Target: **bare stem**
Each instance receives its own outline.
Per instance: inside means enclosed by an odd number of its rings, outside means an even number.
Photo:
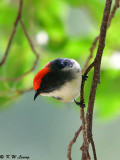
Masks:
[[[92,59],[94,50],[96,46],[99,39],[99,36],[101,35],[96,36],[96,38],[94,40],[90,49],[90,55],[89,55],[83,68],[82,67],[82,72],[83,74],[86,70],[89,64],[91,59]],[[119,0],[115,0],[115,3],[112,10],[108,20],[108,24],[107,26],[109,29],[112,20],[115,14],[117,9],[119,6]]]
[[[1,59],[0,66],[2,66],[4,64],[7,58],[9,51],[10,48],[15,34],[17,26],[18,26],[18,23],[21,17],[22,7],[22,0],[20,0],[19,3],[19,7],[17,16],[14,24],[12,32],[9,39],[7,47],[2,60]]]
[[[83,68],[82,72],[84,72],[84,75],[87,75],[89,71],[93,68],[94,68],[94,71],[92,84],[90,93],[89,98],[88,107],[86,115],[86,122],[82,116],[84,115],[84,110],[80,108],[82,117],[81,119],[82,121],[83,139],[84,142],[81,148],[82,152],[82,160],[86,160],[87,158],[86,154],[84,154],[85,144],[85,143],[89,145],[90,142],[92,147],[94,158],[94,160],[97,160],[96,149],[95,151],[95,146],[92,135],[92,124],[93,114],[93,110],[95,99],[97,87],[98,83],[100,83],[100,71],[102,56],[105,45],[105,41],[107,29],[110,25],[112,18],[113,18],[117,8],[119,7],[119,0],[116,0],[113,8],[111,14],[110,13],[111,6],[112,2],[112,0],[106,0],[105,8],[104,10],[103,17],[100,30],[100,35],[97,36],[94,41],[90,49],[90,55],[87,60],[85,65]],[[93,62],[89,65],[89,63],[93,55],[93,51],[96,46],[98,39],[99,41],[99,42],[96,56]],[[81,100],[84,101],[84,90],[85,80],[83,80],[81,86],[81,90],[80,97],[81,95]],[[86,133],[86,129],[85,127],[86,125],[87,122],[87,140],[85,135]],[[84,128],[85,129],[85,133],[84,130]]]
[[[27,75],[33,71],[34,71],[35,68],[39,59],[39,55],[36,50],[30,37],[21,18],[22,6],[22,0],[20,0],[19,7],[18,15],[17,16],[14,26],[12,33],[10,37],[10,38],[6,51],[2,60],[0,63],[0,65],[4,64],[6,59],[9,52],[9,49],[11,45],[16,29],[19,21],[21,25],[21,26],[26,37],[32,50],[36,57],[36,58],[32,66],[28,71],[17,77],[13,78],[8,78],[0,77],[0,80],[5,81],[18,81],[23,78]]]
[[[80,110],[81,116],[80,116],[82,123],[82,128],[83,142],[83,146],[85,147],[82,147],[82,152],[84,153],[82,153],[86,158],[86,160],[90,160],[91,159],[88,151],[88,144],[86,132],[86,126],[85,128],[86,124],[84,114],[84,108],[81,108],[80,106]]]
[[[72,160],[71,156],[71,152],[73,144],[75,143],[82,129],[82,126],[80,126],[80,127],[75,134],[68,147],[68,151],[67,156],[69,160]]]
[[[89,98],[88,107],[86,115],[87,129],[87,134],[88,142],[93,144],[94,144],[93,138],[92,135],[92,126],[93,114],[93,110],[95,99],[97,87],[98,83],[100,83],[100,69],[102,57],[103,52],[105,45],[105,41],[107,29],[108,20],[110,12],[112,1],[113,0],[106,0],[105,8],[104,10],[102,22],[100,30],[100,34],[98,48],[96,56],[94,62],[94,71],[92,85]],[[93,150],[94,155],[96,155],[95,146]],[[96,158],[97,160],[97,157],[93,157]]]

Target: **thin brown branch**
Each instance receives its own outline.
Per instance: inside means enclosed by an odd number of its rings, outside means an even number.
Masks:
[[[91,59],[92,59],[93,55],[93,52],[96,46],[97,42],[99,39],[99,34],[94,40],[90,49],[90,55],[89,55],[83,68],[82,67],[82,72],[83,74],[86,70],[89,64]]]
[[[108,20],[110,12],[112,1],[113,0],[106,0],[105,8],[104,10],[102,22],[100,30],[100,34],[98,47],[96,56],[94,62],[94,71],[92,85],[89,98],[88,107],[86,115],[87,129],[87,134],[88,142],[93,144],[94,143],[92,135],[92,126],[93,114],[93,110],[95,99],[97,87],[98,83],[100,83],[100,69],[102,57],[103,51],[105,46],[105,42],[107,29]],[[94,155],[96,155],[95,149],[95,145],[94,148],[92,147]],[[97,157],[96,158],[97,160]]]
[[[119,6],[119,0],[115,0],[115,3],[112,10],[110,15],[109,18],[107,27],[109,27],[111,24],[112,19],[113,19],[117,9]]]
[[[84,152],[84,143],[80,149],[82,151],[82,155],[81,160],[87,160],[86,154]]]
[[[19,21],[23,30],[24,33],[27,39],[32,50],[36,57],[36,58],[32,66],[29,71],[28,71],[17,77],[13,78],[8,78],[0,77],[0,80],[9,81],[18,81],[23,78],[27,75],[33,71],[34,71],[35,68],[39,59],[39,55],[34,47],[34,46],[31,39],[30,38],[29,34],[28,34],[23,22],[21,18],[21,13],[19,17],[18,15],[19,18],[17,18],[17,23]]]
[[[87,126],[87,139],[89,143],[91,143],[92,148],[94,157],[94,160],[97,160],[96,149],[95,151],[95,146],[92,135],[92,123],[93,113],[93,109],[95,98],[97,88],[97,84],[100,83],[100,69],[102,56],[105,45],[106,32],[108,27],[109,27],[114,16],[117,8],[119,7],[119,0],[116,0],[112,11],[110,15],[110,12],[112,0],[106,0],[106,3],[104,11],[103,18],[100,31],[100,35],[97,36],[94,41],[90,49],[90,54],[87,60],[85,65],[82,70],[83,74],[84,72],[85,77],[91,69],[94,68],[94,71],[92,85],[90,93],[88,107],[86,116]],[[93,51],[96,46],[98,39],[99,41],[99,43],[97,52],[96,57],[93,62],[89,65],[89,63],[93,55]],[[80,96],[81,97],[81,101],[84,102],[84,90],[85,80],[82,80]],[[86,160],[87,158],[85,154],[84,153],[84,142],[81,148],[82,152],[82,160]],[[80,114],[84,114],[82,109],[82,113]],[[82,121],[84,120],[82,117]],[[83,121],[82,125],[84,123]],[[85,123],[84,127],[86,125]],[[83,140],[86,141],[86,139]]]
[[[81,148],[82,154],[82,160],[90,160],[91,159],[89,153],[88,147],[89,145],[87,139],[86,129],[86,125],[84,113],[84,108],[80,106],[80,116],[82,123],[82,128],[83,140],[83,144]],[[82,76],[81,90],[80,95],[80,102],[84,102],[84,88],[85,80]],[[92,64],[90,68],[91,70],[92,66]],[[85,77],[87,74],[86,72],[86,74]]]
[[[92,59],[93,55],[93,52],[96,46],[99,39],[99,35],[100,36],[99,34],[94,40],[90,49],[90,55],[89,55],[83,68],[82,67],[82,72],[83,74],[86,70],[89,64],[91,59]],[[112,10],[110,15],[109,18],[107,27],[109,28],[112,20],[115,14],[117,9],[119,6],[119,0],[115,0],[115,3]]]
[[[84,89],[85,81],[86,80],[82,79],[81,88],[80,95],[82,103],[83,101],[84,103]],[[88,73],[94,66],[94,61],[93,64],[92,62],[86,70],[84,74],[86,77]]]
[[[38,59],[39,57],[39,55],[35,49],[31,39],[30,40],[30,36],[28,34],[23,22],[21,18],[20,20],[20,23],[26,37],[30,45],[33,52],[36,56]]]
[[[85,149],[84,142],[80,148],[81,152],[82,150],[82,155],[81,160],[90,160],[91,159],[88,151],[87,152],[87,156],[85,153]],[[88,145],[89,145],[89,144],[88,143]],[[89,148],[88,147],[88,149],[89,149]]]
[[[80,127],[75,134],[68,147],[68,151],[67,156],[69,160],[72,160],[71,156],[71,152],[73,144],[75,143],[82,129],[82,126],[80,126]]]
[[[83,140],[83,144],[81,148],[82,152],[82,160],[83,160],[83,157],[86,158],[84,160],[90,160],[91,159],[89,153],[88,148],[88,144],[86,132],[86,124],[84,114],[84,109],[81,105],[81,102],[84,102],[84,98],[83,93],[84,90],[83,89],[84,83],[83,85],[84,81],[85,83],[84,78],[82,78],[82,83],[81,87],[82,93],[80,101],[80,103],[78,102],[75,103],[80,106],[80,116],[82,123],[82,130]]]
[[[0,80],[11,81],[17,81],[23,78],[27,75],[33,71],[34,71],[35,68],[39,59],[39,55],[35,49],[31,39],[30,38],[24,25],[23,21],[21,19],[19,20],[21,25],[21,26],[28,41],[32,50],[36,57],[35,61],[34,61],[33,65],[30,70],[15,78],[6,78],[0,77]]]
[[[93,152],[94,160],[97,160],[97,158],[95,146],[93,139],[91,140],[91,144]]]
[[[94,72],[92,85],[90,93],[88,107],[86,116],[87,126],[87,137],[89,142],[91,143],[94,157],[94,160],[97,160],[96,152],[94,143],[92,135],[92,125],[93,109],[95,98],[97,88],[97,84],[100,83],[100,70],[102,55],[105,44],[105,39],[106,35],[107,27],[109,27],[112,19],[114,16],[115,12],[119,5],[119,1],[117,0],[116,1],[112,11],[110,17],[109,17],[111,6],[112,1],[106,0],[106,3],[104,11],[103,18],[100,31],[100,36],[97,36],[94,41],[91,48],[90,49],[91,54],[93,54],[93,51],[96,45],[99,38],[100,38],[97,52],[95,60],[91,64],[89,67],[87,67],[92,56],[90,55],[87,61],[87,64],[84,71],[84,75],[87,75],[90,70],[94,67]],[[81,85],[81,98],[83,102],[84,100],[84,88],[85,80],[84,80]],[[83,153],[82,156],[83,157],[86,159],[86,157]],[[84,148],[84,143],[83,146],[82,148]]]
[[[88,144],[86,132],[86,126],[85,128],[86,124],[84,114],[84,108],[80,107],[80,111],[81,115],[80,117],[82,122],[82,127],[83,141],[83,146],[85,147],[82,147],[82,151],[83,157],[85,154],[86,160],[90,160],[91,159],[89,153],[88,148]]]
[[[13,29],[9,39],[7,47],[2,60],[1,59],[0,66],[2,66],[4,64],[7,58],[9,51],[10,48],[15,34],[17,26],[18,26],[18,23],[21,17],[22,9],[22,0],[20,0],[19,5],[19,7],[17,17],[15,21]]]

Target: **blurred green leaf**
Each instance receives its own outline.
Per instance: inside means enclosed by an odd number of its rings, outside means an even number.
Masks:
[[[7,106],[11,103],[16,95],[15,90],[24,89],[31,87],[34,75],[48,62],[56,58],[61,57],[74,58],[80,63],[81,67],[84,65],[87,58],[90,53],[89,49],[95,37],[99,34],[100,30],[100,26],[102,18],[105,3],[104,1],[92,0],[87,1],[79,0],[38,0],[33,0],[29,1],[24,1],[23,5],[22,16],[23,21],[32,40],[35,47],[40,55],[40,59],[36,68],[35,71],[30,74],[17,82],[0,81],[0,107]],[[106,118],[114,117],[120,113],[119,89],[120,87],[120,70],[110,70],[106,69],[101,71],[101,83],[98,87],[95,106],[99,117]],[[20,25],[19,24],[9,52],[9,54],[5,63],[0,69],[0,76],[7,78],[11,78],[19,76],[28,71],[32,66],[34,62],[35,57],[26,38]],[[13,1],[1,0],[0,3],[0,54],[0,61],[4,54],[11,33],[13,28],[14,22],[16,18],[18,10],[18,1]],[[90,23],[92,23],[93,29],[92,33],[87,34],[87,36],[79,33],[71,36],[68,31],[68,18],[70,14],[72,8],[77,9],[79,8],[83,13],[81,17],[84,22],[84,14],[90,19]],[[110,27],[107,32],[106,46],[105,47],[103,56],[110,56],[115,50],[120,51],[120,35],[119,26],[120,28],[119,13],[120,11],[117,11],[113,20]],[[40,31],[45,31],[48,35],[49,39],[47,44],[43,46],[37,43],[36,36]],[[85,102],[88,102],[92,79],[93,74],[93,70],[89,73],[89,77],[86,83],[85,88]],[[93,60],[97,50],[97,46],[94,51]],[[81,23],[77,22],[82,31]],[[85,10],[80,9],[85,7]]]

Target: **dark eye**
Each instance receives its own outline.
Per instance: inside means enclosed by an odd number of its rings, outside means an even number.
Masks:
[[[69,65],[70,69],[71,68],[73,67],[73,63],[71,62]]]
[[[57,67],[57,68],[61,69],[68,68],[72,68],[73,66],[73,62],[69,59],[58,59],[55,64]]]
[[[67,67],[72,68],[73,66],[73,62],[69,61],[71,60],[66,59],[66,60],[60,62],[59,64],[59,68],[62,69]]]
[[[68,65],[62,61],[63,62],[60,62],[58,66],[60,70],[61,69],[62,69],[66,67]]]
[[[68,64],[65,60],[63,63],[64,67],[67,67],[68,65]]]
[[[65,66],[67,67],[67,66],[71,68],[73,67],[73,62],[70,60],[66,59],[64,62]]]

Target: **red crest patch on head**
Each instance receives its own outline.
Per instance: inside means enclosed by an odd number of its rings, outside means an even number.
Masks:
[[[49,67],[50,63],[48,63],[45,67],[36,74],[33,81],[33,86],[35,91],[40,88],[40,85],[42,81],[42,79],[46,74],[50,72],[50,68]]]

